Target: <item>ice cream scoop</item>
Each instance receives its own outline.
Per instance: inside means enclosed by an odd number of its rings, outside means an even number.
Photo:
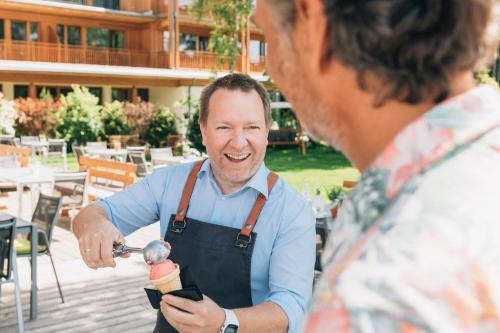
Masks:
[[[128,247],[123,243],[114,243],[113,248],[113,257],[118,257],[123,255],[127,253],[142,253],[145,261],[149,265],[158,264],[164,261],[168,258],[171,249],[169,244],[161,240],[156,240],[149,243],[143,248]]]

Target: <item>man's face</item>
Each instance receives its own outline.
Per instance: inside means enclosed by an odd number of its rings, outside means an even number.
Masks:
[[[265,122],[264,107],[259,94],[254,90],[247,92],[236,90],[219,89],[214,92],[210,99],[208,116],[206,123],[200,125],[204,144],[211,161],[212,171],[219,185],[224,193],[229,193],[243,186],[257,171],[265,157],[267,143],[268,129]]]
[[[339,148],[332,111],[325,104],[321,96],[315,90],[316,80],[308,75],[309,57],[307,49],[307,34],[296,30],[301,28],[296,26],[292,43],[292,28],[282,27],[276,16],[280,13],[274,13],[271,8],[270,0],[257,0],[255,15],[256,24],[262,29],[266,37],[267,47],[266,66],[270,75],[283,93],[292,104],[295,113],[310,135],[316,138],[325,140],[335,147]],[[301,50],[299,55],[297,48]]]

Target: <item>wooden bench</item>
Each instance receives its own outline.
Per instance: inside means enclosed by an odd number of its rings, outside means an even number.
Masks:
[[[29,163],[29,159],[31,155],[31,151],[29,148],[23,147],[18,147],[10,145],[0,144],[0,156],[12,155],[16,156],[17,160],[19,163],[21,167],[27,167]]]
[[[104,160],[91,158],[83,155],[80,159],[80,163],[87,170],[88,176],[88,186],[87,191],[89,202],[93,201],[97,199],[104,198],[122,190],[135,182],[137,165],[130,163],[126,163]]]
[[[296,145],[299,143],[296,139],[296,137],[297,133],[295,129],[291,128],[283,128],[285,129],[270,130],[268,135],[268,139],[269,145]]]

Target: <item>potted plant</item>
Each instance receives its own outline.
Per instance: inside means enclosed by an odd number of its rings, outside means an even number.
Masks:
[[[335,185],[333,187],[328,190],[327,191],[327,195],[329,199],[332,203],[332,206],[330,210],[331,212],[332,217],[334,218],[337,216],[339,207],[341,206],[342,200],[343,189],[341,186]]]

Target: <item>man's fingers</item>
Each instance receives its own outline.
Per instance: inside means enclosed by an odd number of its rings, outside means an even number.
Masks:
[[[180,331],[183,331],[187,329],[192,328],[196,326],[195,318],[191,313],[185,312],[175,307],[170,305],[167,302],[163,301],[160,304],[162,312],[164,315],[167,321]]]
[[[116,265],[112,255],[113,245],[113,241],[110,237],[101,236],[100,246],[100,254],[104,267],[115,267]]]
[[[179,309],[181,309],[190,313],[196,313],[199,306],[198,307],[198,302],[183,298],[171,295],[163,295],[162,300],[166,302],[166,303]]]

